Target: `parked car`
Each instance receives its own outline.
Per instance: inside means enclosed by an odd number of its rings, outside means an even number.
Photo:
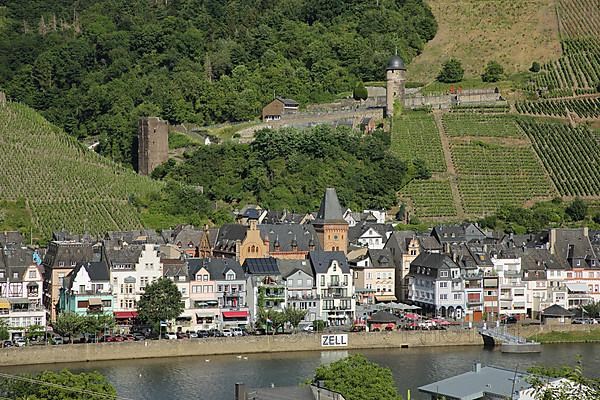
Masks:
[[[206,338],[211,336],[210,332],[206,330],[198,330],[197,333],[198,337],[201,338]]]
[[[52,336],[50,339],[50,343],[53,345],[61,345],[65,343],[64,338],[60,336]]]
[[[176,340],[177,338],[177,334],[173,332],[166,332],[168,333],[164,333],[164,338],[170,340]]]
[[[187,333],[187,334],[190,339],[194,339],[199,338],[199,335],[195,332],[191,332]]]
[[[229,329],[223,329],[222,331],[222,335],[225,337],[231,337],[233,336],[233,332]]]
[[[6,340],[2,342],[2,347],[6,348],[11,347],[13,347],[13,342],[9,340]]]
[[[178,332],[176,333],[177,339],[185,339],[189,338],[189,335],[186,333],[182,332]]]
[[[146,339],[146,337],[143,333],[137,332],[136,333],[132,333],[134,334],[132,335],[135,341],[141,341]]]
[[[244,331],[241,328],[237,327],[233,327],[235,328],[231,328],[232,336],[242,336],[244,335]]]
[[[518,319],[514,316],[507,316],[503,318],[502,317],[501,322],[503,324],[514,324],[518,322]]]
[[[593,319],[589,318],[581,318],[577,317],[579,318],[575,318],[572,320],[572,324],[591,324],[593,323]]]
[[[224,336],[222,332],[217,329],[213,329],[215,328],[209,330],[209,332],[210,336],[217,337],[222,337]]]
[[[26,340],[23,338],[17,338],[13,340],[15,341],[14,342],[15,346],[20,347],[22,347],[26,345]]]

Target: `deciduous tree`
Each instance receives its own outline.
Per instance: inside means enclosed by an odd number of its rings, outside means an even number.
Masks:
[[[146,287],[145,291],[138,303],[138,313],[140,318],[144,321],[152,324],[157,327],[161,321],[169,321],[175,319],[183,312],[184,308],[181,298],[181,294],[176,285],[170,280],[166,278],[160,278]]]
[[[438,81],[446,83],[453,83],[460,82],[463,78],[464,74],[464,70],[460,61],[456,59],[451,58],[442,65],[442,68],[437,78]]]

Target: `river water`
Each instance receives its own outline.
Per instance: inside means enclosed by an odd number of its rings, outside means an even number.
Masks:
[[[0,367],[0,372],[9,373],[36,372],[45,369],[55,369],[68,368],[78,371],[96,370],[105,375],[116,387],[119,395],[129,399],[142,400],[233,400],[234,382],[244,382],[250,387],[259,387],[296,385],[311,377],[316,367],[323,363],[328,363],[355,352],[337,351],[323,352],[305,352],[266,354],[250,354],[242,357],[232,356],[190,357],[160,359],[67,364],[24,367]],[[565,344],[561,345],[544,345],[541,354],[504,354],[496,350],[487,350],[477,346],[372,350],[354,351],[363,354],[374,362],[392,369],[397,386],[405,399],[407,390],[411,390],[411,399],[423,398],[417,391],[417,387],[470,370],[474,361],[480,361],[485,365],[494,365],[522,371],[533,364],[543,364],[547,366],[556,366],[574,363],[577,355],[582,355],[586,375],[600,376],[600,344]]]

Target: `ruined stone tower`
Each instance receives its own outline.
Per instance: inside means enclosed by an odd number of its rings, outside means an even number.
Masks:
[[[386,116],[393,116],[394,108],[394,102],[397,100],[403,101],[405,92],[406,68],[402,59],[396,54],[389,60],[386,70]]]
[[[148,175],[159,165],[167,161],[168,157],[168,123],[156,117],[143,117],[139,119],[138,132],[138,172],[142,175]]]

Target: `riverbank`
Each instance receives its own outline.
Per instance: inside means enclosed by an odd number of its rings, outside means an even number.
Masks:
[[[349,333],[341,346],[324,346],[321,334],[306,334],[195,339],[185,340],[159,340],[136,342],[61,345],[55,346],[36,346],[17,348],[0,349],[0,365],[26,365],[138,359],[195,356],[228,355],[238,355],[254,353],[269,353],[311,351],[373,349],[390,348],[405,348],[451,346],[483,346],[483,341],[476,329],[458,329],[443,331],[414,331],[355,333]],[[532,337],[538,340],[543,334],[561,332],[588,332],[592,330],[590,325],[566,325],[562,326],[513,326],[508,329],[511,333],[525,337]]]
[[[557,331],[542,333],[528,337],[528,339],[536,341],[543,344],[564,343],[596,343],[600,342],[600,326],[595,328],[591,328],[587,330],[569,331]]]

